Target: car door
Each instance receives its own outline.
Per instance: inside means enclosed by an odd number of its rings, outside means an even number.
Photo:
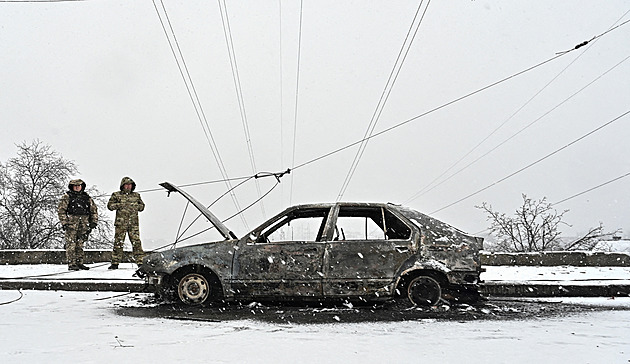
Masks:
[[[325,296],[372,296],[381,294],[385,288],[389,286],[393,280],[394,275],[402,263],[412,255],[411,228],[383,206],[349,206],[340,205],[335,222],[333,240],[327,243],[324,258],[324,276],[323,287]]]
[[[245,243],[239,245],[235,253],[232,288],[236,297],[262,297],[279,299],[293,297],[322,297],[322,267],[325,244],[322,240],[322,233],[328,217],[329,208],[293,209],[273,218],[270,223],[263,224],[261,228],[255,230]]]

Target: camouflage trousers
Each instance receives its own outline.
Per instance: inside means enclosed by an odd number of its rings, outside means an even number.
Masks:
[[[65,232],[65,242],[66,254],[68,265],[74,265],[83,264],[84,260],[84,245],[88,238],[91,230],[89,227],[89,215],[70,215],[68,218],[68,223]]]
[[[132,252],[133,260],[138,265],[142,263],[142,259],[145,255],[141,243],[139,230],[139,226],[134,224],[129,224],[125,225],[115,225],[114,243],[112,255],[112,264],[119,264],[123,258],[123,249],[125,237],[128,235],[132,246]]]

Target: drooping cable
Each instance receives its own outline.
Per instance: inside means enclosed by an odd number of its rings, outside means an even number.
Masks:
[[[477,162],[501,147],[533,125],[554,111],[593,84],[607,74],[629,59],[630,59],[630,56],[628,56],[601,74],[581,88],[566,98],[558,104],[519,130],[485,153],[475,159],[430,188],[426,189],[426,188],[421,192],[416,193],[413,197],[407,199],[404,203],[408,203],[420,197],[441,185],[468,168]]]
[[[283,75],[283,44],[282,39],[283,35],[282,28],[282,0],[278,0],[278,5],[279,19],[278,23],[279,27],[278,31],[279,33],[279,37],[278,41],[279,45],[279,90],[280,94],[279,107],[279,117],[280,138],[279,142],[280,148],[280,166],[285,166],[284,157],[284,129],[283,125],[284,119],[284,115],[283,108],[284,104]],[[284,187],[281,187],[280,196],[280,200],[281,206],[284,206],[283,202],[284,192]]]
[[[155,1],[153,0],[153,4],[176,62],[194,107],[203,130],[220,172],[228,189],[232,187],[228,177],[227,171],[224,164],[213,136],[202,106],[197,93],[191,76],[180,48],[167,12],[162,0],[159,0],[161,5],[162,11],[168,25],[169,31],[167,28]],[[237,198],[235,194],[230,194],[237,211],[241,210]],[[248,226],[245,217],[241,214],[241,218],[245,226]],[[173,39],[171,42],[171,36]]]
[[[226,43],[232,72],[233,79],[240,112],[241,120],[245,137],[252,173],[256,173],[257,169],[251,138],[245,105],[240,78],[237,59],[234,47],[227,6],[224,0],[218,0]],[[258,196],[261,197],[261,191],[259,182],[256,180],[256,188]],[[264,203],[261,202],[261,208],[262,216],[266,218]]]
[[[298,169],[348,149],[358,144],[367,139],[371,139],[387,133],[393,130],[420,119],[425,116],[447,107],[458,102],[491,88],[546,64],[555,60],[564,55],[563,53],[552,57],[535,65],[511,75],[474,91],[452,100],[416,116],[394,125],[372,135],[349,144],[324,154],[292,167],[292,170]]]
[[[554,155],[593,134],[607,126],[624,117],[629,114],[630,114],[630,110],[624,113],[589,132],[556,150],[508,175],[489,185],[451,203],[445,206],[430,213],[429,215],[432,215],[459,203],[484,191],[516,175],[545,160]]]
[[[425,116],[463,100],[512,79],[551,62],[578,49],[577,47],[571,50],[557,54],[550,58],[504,78],[448,102],[423,113],[387,128],[368,137],[341,147],[297,165],[293,164],[292,170],[297,169],[316,162],[350,148],[360,143],[365,139],[369,139],[377,137],[412,122],[416,121]],[[627,21],[599,35],[592,38],[592,40],[599,38],[613,30],[618,28],[626,24],[630,21]]]
[[[616,181],[624,178],[630,176],[630,172],[629,172],[625,174],[593,187],[578,193],[566,198],[559,201],[551,204],[552,205],[557,205],[563,203],[572,199],[580,196],[592,191],[600,188]]]
[[[593,45],[598,39],[593,40],[588,47],[584,49],[581,53],[566,66],[554,77],[531,97],[521,106],[497,127],[471,149],[445,170],[403,203],[408,203],[422,196],[438,186],[442,184],[469,166],[469,165],[433,186],[433,184],[439,180],[475,151],[500,129],[510,121],[555,81],[569,68],[583,56]],[[630,11],[629,9],[628,11],[615,21],[603,35],[617,27],[616,24],[620,22]],[[576,46],[574,49],[582,48]]]
[[[431,0],[427,0],[427,5],[424,9],[421,18],[417,21],[420,12],[424,1],[421,0],[415,13],[406,35],[380,97],[364,135],[364,139],[359,146],[354,158],[337,197],[337,201],[341,200],[346,191],[362,157],[369,141],[368,137],[372,135],[390,95],[396,81],[417,34],[420,26],[423,20]]]
[[[296,138],[297,140],[298,113],[299,89],[300,70],[301,58],[301,49],[302,31],[303,9],[303,0],[300,0],[300,10],[299,19],[298,36],[296,80],[295,100],[294,113],[292,151],[292,158],[291,165],[295,165]],[[292,203],[294,174],[291,175],[290,188],[289,205],[293,204]]]

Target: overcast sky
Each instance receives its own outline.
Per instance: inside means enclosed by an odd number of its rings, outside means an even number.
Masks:
[[[164,0],[165,14],[158,0],[159,17],[151,0],[88,0],[75,2],[23,3],[0,1],[0,121],[0,161],[16,155],[16,143],[38,139],[78,164],[81,179],[105,192],[114,192],[123,176],[133,177],[140,190],[154,189],[162,181],[184,184],[223,179],[192,100],[162,26],[171,24],[228,178],[253,175],[243,120],[245,114],[256,171],[277,172],[300,165],[264,199],[244,214],[249,229],[291,204],[336,201],[357,150],[356,146],[300,167],[315,158],[360,140],[364,136],[419,6],[419,1],[303,1],[269,1],[225,1],[242,94],[243,113],[239,106],[220,9],[224,2]],[[375,127],[375,133],[416,118],[371,140],[341,200],[403,203],[474,234],[488,227],[484,214],[474,206],[486,201],[509,214],[522,203],[521,194],[555,203],[630,172],[630,114],[619,119],[514,176],[502,179],[598,128],[630,110],[630,31],[630,24],[623,25],[581,47],[521,75],[421,117],[426,112],[545,61],[630,19],[629,1],[535,1],[519,2],[458,0],[425,2],[420,9],[426,12]],[[557,205],[558,210],[568,209],[566,235],[579,233],[602,222],[608,230],[623,228],[626,236],[630,231],[630,176]],[[185,205],[181,197],[158,192],[144,192],[147,209],[141,214],[141,231],[146,247],[173,239]],[[248,206],[275,184],[271,177],[245,183],[235,191],[241,208]],[[186,189],[207,205],[227,190],[224,182]],[[229,197],[211,208],[222,220],[236,213],[236,207]],[[427,192],[427,186],[438,177],[437,183],[495,148],[492,152]],[[242,219],[232,219],[227,224],[239,235],[247,232]],[[495,185],[456,204],[451,204],[498,181]],[[456,167],[445,171],[470,152]]]

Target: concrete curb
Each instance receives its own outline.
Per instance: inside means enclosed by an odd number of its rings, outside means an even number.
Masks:
[[[626,297],[630,296],[630,285],[616,284],[594,285],[578,285],[554,283],[550,284],[512,283],[507,282],[497,283],[492,282],[483,284],[480,290],[483,296],[508,297]]]
[[[66,291],[99,291],[122,292],[142,292],[149,293],[153,292],[152,286],[146,286],[144,282],[139,280],[137,282],[125,280],[117,282],[113,281],[102,281],[98,282],[92,281],[88,281],[84,280],[0,280],[0,290],[8,290],[10,289],[17,290],[21,289],[26,290],[43,290]]]

